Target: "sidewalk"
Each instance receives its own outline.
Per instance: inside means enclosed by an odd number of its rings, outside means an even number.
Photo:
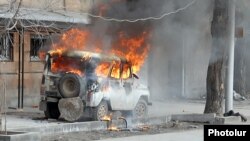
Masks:
[[[7,115],[6,117],[7,121],[6,122],[7,126],[7,130],[16,130],[24,128],[33,127],[38,127],[50,125],[54,125],[59,124],[59,122],[46,120],[44,118],[44,114],[36,108],[25,107],[24,109],[20,110],[8,109]],[[3,119],[3,125],[5,122]],[[4,119],[4,115],[3,118]]]
[[[160,101],[153,101],[153,105],[152,106],[149,110],[149,115],[154,116],[168,115],[179,114],[203,114],[205,107],[205,100],[183,100],[181,101],[172,101],[168,102]],[[238,112],[246,116],[250,121],[250,100],[247,100],[243,101],[234,101],[234,111],[235,113]]]
[[[35,127],[37,128],[52,125],[64,124],[68,122],[52,120],[46,120],[45,121],[43,112],[39,111],[38,108],[29,108],[27,107],[22,110],[24,111],[19,111],[11,109],[8,110],[7,115],[7,130],[19,129],[31,127]],[[205,101],[199,100],[188,100],[186,101],[177,102],[173,101],[169,102],[159,101],[153,101],[153,105],[150,107],[149,112],[149,116],[152,117],[165,116],[169,116],[175,114],[202,114],[204,110],[205,105]],[[244,115],[248,118],[248,122],[246,123],[250,123],[250,100],[245,100],[247,101],[237,102],[239,101],[234,102],[234,111],[240,113]]]

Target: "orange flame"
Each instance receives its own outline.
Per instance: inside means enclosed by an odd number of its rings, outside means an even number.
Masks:
[[[75,70],[71,70],[65,73],[72,73],[76,74],[80,76],[84,75],[83,74],[80,70],[74,69]]]
[[[90,36],[90,32],[87,30],[82,30],[75,28],[69,30],[63,34],[62,35],[57,43],[53,44],[52,45],[52,50],[55,50],[55,52],[62,52],[69,49],[83,50],[87,44],[87,40],[88,41]]]
[[[51,66],[51,72],[54,73],[60,72],[73,73],[77,74],[81,76],[83,76],[83,72],[80,67],[81,66],[80,61],[76,61],[68,58],[64,58],[64,57],[59,56],[54,58]]]
[[[119,36],[118,41],[115,45],[112,50],[112,53],[117,54],[121,56],[125,56],[128,60],[132,62],[132,65],[133,73],[138,73],[146,58],[150,47],[151,46],[147,43],[149,38],[149,33],[145,31],[144,32],[135,37],[127,37],[124,32],[120,32]]]
[[[102,62],[102,63],[98,65],[95,71],[95,73],[99,76],[104,76],[102,77],[108,76],[109,71],[110,67],[111,64],[106,62]]]
[[[53,52],[50,53],[53,55],[57,55],[58,59],[52,63],[52,72],[56,72],[63,68],[64,72],[74,72],[78,74],[82,70],[74,70],[70,64],[75,60],[68,61],[64,61],[66,60],[60,57],[63,51],[68,50],[87,50],[101,53],[103,52],[107,52],[110,54],[115,54],[124,57],[132,63],[132,73],[138,73],[145,60],[147,57],[150,47],[149,43],[148,43],[150,35],[148,31],[145,31],[134,36],[133,37],[129,36],[124,32],[120,32],[117,36],[117,38],[112,40],[109,50],[104,50],[104,44],[101,39],[91,39],[89,30],[83,30],[75,28],[69,30],[60,36],[59,41],[53,44],[52,43],[52,48]],[[106,64],[102,64],[97,67],[96,71],[97,75],[103,76],[108,74],[111,65]],[[119,70],[119,66],[115,66],[118,68],[115,68],[113,74],[111,73],[112,77],[119,78],[120,74]],[[127,70],[122,74],[121,78],[128,78],[131,74]],[[44,52],[40,51],[40,56],[44,55]]]
[[[113,118],[109,115],[105,115],[105,116],[101,118],[101,120],[106,121],[111,121],[111,118]]]
[[[110,131],[119,131],[121,130],[117,127],[113,125],[107,129]]]
[[[108,126],[108,130],[111,131],[120,131],[120,129],[113,124],[112,124]],[[109,122],[112,120],[112,114],[108,115],[105,115],[105,116],[101,118],[101,120]]]

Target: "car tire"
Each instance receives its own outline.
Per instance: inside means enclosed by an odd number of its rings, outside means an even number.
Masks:
[[[84,84],[81,78],[76,74],[70,73],[66,73],[65,75],[60,78],[58,86],[58,90],[62,97],[65,98],[69,98],[78,97],[83,91],[84,93]]]
[[[148,113],[148,107],[147,103],[144,99],[140,99],[136,105],[132,112],[133,118],[143,118],[147,117]]]
[[[60,115],[60,111],[59,110],[57,101],[56,103],[52,102],[47,102],[47,107],[45,112],[44,110],[44,113],[46,117],[47,118],[58,119]]]
[[[93,115],[92,116],[93,120],[97,121],[101,121],[104,116],[108,115],[109,111],[107,102],[106,101],[102,101],[97,107],[93,108],[93,114],[92,112]]]
[[[79,120],[82,115],[83,115],[84,107],[83,103],[81,99],[82,98],[76,97],[74,98],[64,98],[60,99],[58,103],[58,107],[60,112],[60,118],[62,118],[66,120],[66,121],[73,122]]]

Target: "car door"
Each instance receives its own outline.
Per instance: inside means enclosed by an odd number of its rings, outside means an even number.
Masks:
[[[126,96],[125,90],[122,84],[121,78],[121,74],[122,66],[121,62],[115,62],[112,67],[110,72],[109,79],[109,87],[110,85],[109,97],[110,103],[113,110],[122,110],[126,107],[126,103],[125,94]]]
[[[134,98],[137,96],[134,94],[133,79],[131,66],[132,65],[128,63],[124,63],[122,66],[121,78],[122,82],[123,89],[125,90],[125,99],[124,97],[125,101],[124,104],[126,105],[124,110],[130,110],[134,108],[135,103],[137,103],[137,98]]]

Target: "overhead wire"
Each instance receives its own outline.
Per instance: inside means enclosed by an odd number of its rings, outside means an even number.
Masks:
[[[102,19],[102,20],[106,21],[121,22],[128,22],[133,23],[141,21],[156,20],[160,20],[167,16],[178,13],[185,10],[194,4],[197,0],[192,0],[191,2],[187,4],[183,7],[182,7],[170,12],[166,12],[158,16],[146,17],[147,18],[130,19],[120,19],[108,17],[101,16],[89,13],[90,12],[81,13],[84,15],[88,15],[89,17]],[[16,19],[17,13],[18,13],[20,9],[21,1],[20,1],[17,9],[14,15],[11,19]],[[35,26],[33,27],[40,26],[42,25],[36,24],[32,24],[28,26],[21,25],[25,27],[30,27]],[[14,28],[12,27],[10,28],[6,28],[6,30],[9,30]],[[51,26],[49,25],[47,26],[45,27],[47,27]],[[20,14],[19,16],[21,16]],[[39,20],[38,24],[39,22],[40,22]],[[15,27],[15,24],[14,25]]]
[[[89,13],[82,13],[87,15],[94,18],[98,18],[106,21],[123,22],[130,22],[132,23],[141,21],[156,20],[160,20],[167,16],[178,13],[185,10],[194,4],[197,0],[194,0],[192,1],[183,7],[182,7],[171,12],[167,12],[162,14],[163,15],[151,17],[142,18],[134,19],[119,19],[107,17],[96,15]]]

